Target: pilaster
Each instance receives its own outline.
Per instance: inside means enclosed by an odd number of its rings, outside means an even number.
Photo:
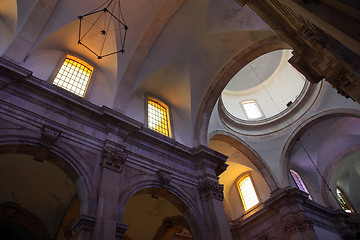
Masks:
[[[99,191],[97,213],[96,229],[95,234],[95,239],[111,240],[120,239],[124,236],[125,231],[127,230],[127,226],[118,222],[118,211],[119,213],[118,201],[120,193],[123,189],[121,187],[121,183],[124,182],[124,174],[122,174],[127,158],[124,146],[106,141],[103,148],[100,166],[101,166],[101,177],[99,185]]]

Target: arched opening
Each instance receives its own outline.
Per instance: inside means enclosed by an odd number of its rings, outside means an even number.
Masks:
[[[295,187],[295,183],[291,179],[289,169],[294,169],[300,174],[305,184],[314,200],[324,205],[340,208],[336,195],[336,187],[344,188],[345,195],[352,196],[352,201],[359,202],[359,197],[356,189],[356,184],[360,178],[359,172],[356,170],[358,165],[358,151],[360,143],[360,119],[357,115],[343,112],[332,113],[328,112],[315,116],[293,133],[286,145],[287,147],[284,156],[286,172],[286,176],[289,184]]]
[[[232,139],[228,136],[215,135],[209,142],[209,147],[229,157],[227,160],[226,164],[228,164],[227,170],[220,175],[219,182],[224,185],[224,203],[229,220],[232,221],[239,220],[251,215],[260,209],[261,209],[261,203],[268,199],[270,197],[271,189],[275,190],[277,187],[267,168],[251,149],[245,147],[234,139]],[[239,184],[246,177],[251,183],[252,196],[256,196],[257,203],[245,206],[248,201],[243,197],[249,195],[246,189],[242,190]],[[251,198],[249,201],[252,202]]]
[[[46,158],[39,161],[36,156],[40,152],[38,148],[28,145],[1,145],[0,150],[0,204],[6,206],[6,209],[14,209],[8,213],[18,216],[17,212],[28,212],[27,216],[31,216],[38,221],[33,220],[29,221],[23,218],[14,222],[12,218],[2,217],[1,222],[2,234],[10,239],[20,237],[19,239],[71,239],[73,236],[72,225],[79,217],[81,213],[86,214],[87,204],[88,200],[86,198],[87,192],[76,170],[66,161],[58,155],[50,151]],[[37,234],[41,233],[49,238],[39,238]],[[18,236],[16,232],[25,233]],[[37,229],[34,234],[33,229]]]
[[[236,74],[240,70],[252,61],[258,57],[269,52],[281,49],[288,49],[289,47],[287,43],[283,41],[280,37],[268,37],[270,38],[263,39],[250,45],[249,47],[239,53],[227,62],[227,64],[220,70],[218,74],[212,82],[203,98],[202,102],[199,109],[195,125],[194,132],[194,145],[201,145],[199,144],[207,145],[208,141],[208,128],[211,115],[215,105],[219,98],[223,90],[226,86]]]
[[[123,217],[123,223],[130,225],[125,235],[124,239],[159,239],[163,240],[170,239],[202,239],[201,235],[194,217],[189,207],[179,198],[168,190],[164,188],[151,187],[140,190],[129,199],[126,205]]]
[[[335,194],[337,198],[337,203],[333,196],[329,195],[328,191],[326,191],[326,186],[322,185],[322,192],[326,204],[336,206],[338,207],[340,204],[341,209],[348,213],[360,213],[360,193],[358,190],[358,184],[360,180],[360,145],[354,145],[356,146],[347,149],[340,155],[332,160],[330,166],[326,169],[325,176],[324,176],[334,194]]]

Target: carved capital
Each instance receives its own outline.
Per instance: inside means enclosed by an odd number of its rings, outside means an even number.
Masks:
[[[81,215],[73,225],[72,227],[75,236],[83,232],[92,232],[94,228],[95,224],[95,218],[89,216],[83,215]]]
[[[41,135],[40,144],[45,147],[49,147],[48,148],[55,144],[55,142],[59,139],[61,135],[61,131],[60,131],[56,129],[45,126],[43,126],[41,130]]]
[[[215,181],[209,180],[204,180],[198,184],[198,189],[200,196],[201,199],[208,199],[213,198],[218,200],[223,201],[224,196],[223,195],[223,185],[222,185]]]
[[[58,129],[51,128],[47,126],[43,126],[41,129],[40,146],[40,147],[37,152],[34,156],[34,160],[36,160],[42,162],[48,158],[49,156],[50,151],[49,150],[61,136],[61,131],[57,130]]]
[[[360,78],[358,78],[353,74],[352,74],[345,69],[346,68],[339,66],[341,65],[336,65],[338,66],[332,68],[331,71],[328,72],[328,76],[326,76],[327,81],[336,89],[338,93],[348,98],[350,97],[354,99],[355,101],[354,97],[349,95],[349,91],[350,92],[354,90],[358,91],[359,87],[360,88],[359,84],[360,80]]]
[[[157,175],[161,184],[161,185],[168,186],[170,183],[172,179],[172,173],[165,171],[160,169],[160,170],[157,171]]]
[[[100,166],[116,171],[120,173],[123,171],[123,167],[127,159],[128,155],[128,154],[124,152],[124,149],[118,149],[113,146],[109,144],[105,144],[103,149],[102,156],[102,161],[100,164]]]
[[[289,233],[299,232],[303,232],[309,230],[314,230],[313,227],[313,223],[312,219],[302,214],[298,214],[285,221],[285,223],[283,223],[284,230]]]

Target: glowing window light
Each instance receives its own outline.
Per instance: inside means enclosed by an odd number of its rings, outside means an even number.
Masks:
[[[259,200],[256,192],[251,179],[250,176],[251,175],[248,175],[244,177],[239,181],[238,185],[240,192],[241,197],[245,211],[246,211],[257,205],[259,202]]]
[[[296,171],[292,170],[290,170],[290,172],[297,186],[300,190],[309,194],[309,199],[313,200],[310,194],[309,193],[309,192],[302,180],[300,176]]]
[[[353,213],[353,211],[350,205],[346,200],[347,199],[345,199],[343,194],[339,188],[336,189],[336,190],[338,201],[342,209],[347,213]]]
[[[54,84],[82,97],[84,97],[93,69],[92,67],[85,63],[80,60],[73,58],[75,57],[68,56],[65,60],[55,78],[52,84]]]
[[[257,119],[263,117],[263,115],[258,106],[256,102],[257,101],[251,100],[247,101],[245,101],[241,103],[244,109],[248,119]]]
[[[169,137],[171,137],[171,133],[170,129],[169,118],[168,110],[167,106],[156,100],[149,97],[148,102],[148,126],[149,128]]]

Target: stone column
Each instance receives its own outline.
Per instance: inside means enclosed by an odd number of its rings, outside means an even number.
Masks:
[[[122,173],[125,162],[127,158],[127,154],[125,152],[125,147],[121,146],[116,146],[113,144],[105,143],[102,155],[102,162],[100,163],[101,169],[101,177],[99,185],[99,191],[97,212],[96,221],[96,227],[94,235],[94,239],[110,240],[121,239],[126,231],[127,227],[118,222],[118,200],[121,190],[121,183],[124,182],[124,177]]]
[[[198,188],[199,193],[203,209],[205,219],[209,228],[208,231],[208,240],[218,240],[222,239],[224,240],[228,240],[232,239],[226,214],[224,209],[223,202],[223,185],[220,185],[217,181],[206,179],[199,183]]]

